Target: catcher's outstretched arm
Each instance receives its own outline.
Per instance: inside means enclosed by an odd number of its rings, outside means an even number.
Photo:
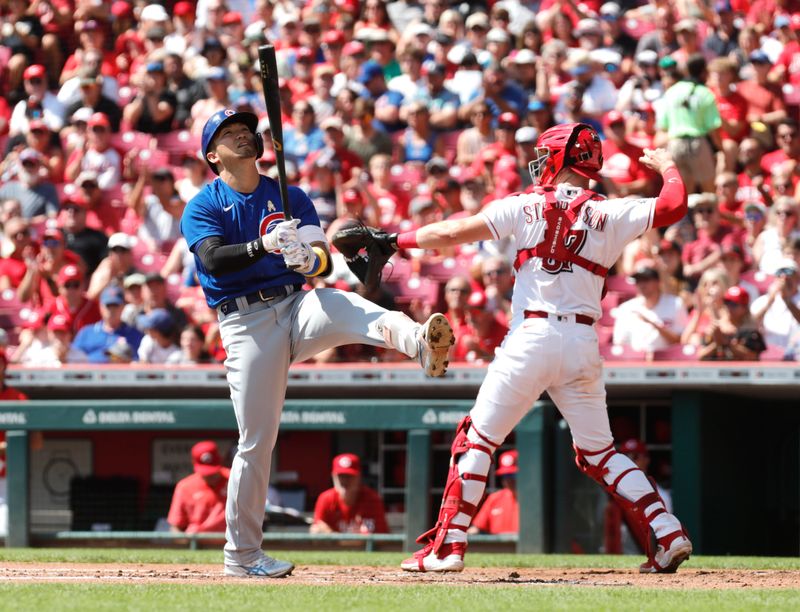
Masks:
[[[447,220],[431,224],[414,231],[401,233],[397,237],[397,244],[399,248],[437,248],[486,240],[493,240],[493,236],[486,222],[485,218],[481,215],[474,215],[467,218],[455,220]]]

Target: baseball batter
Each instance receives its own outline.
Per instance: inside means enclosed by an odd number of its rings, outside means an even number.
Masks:
[[[646,150],[641,161],[664,176],[664,186],[658,198],[606,200],[588,190],[589,181],[602,167],[601,147],[597,133],[586,124],[565,124],[549,129],[540,136],[530,168],[536,189],[531,193],[514,195],[495,201],[471,218],[435,223],[394,238],[400,248],[436,248],[469,242],[513,238],[517,251],[512,325],[489,370],[470,414],[459,425],[453,445],[450,469],[437,524],[417,540],[426,546],[401,564],[407,571],[462,571],[467,542],[466,532],[482,496],[493,453],[529,409],[545,389],[569,425],[573,439],[577,465],[631,511],[653,537],[646,562],[639,569],[644,572],[672,572],[689,556],[693,548],[677,518],[670,513],[644,473],[626,456],[616,452],[608,420],[598,342],[593,324],[601,315],[601,296],[605,277],[627,243],[650,228],[667,226],[681,219],[687,211],[685,187],[675,165],[664,150]]]
[[[269,480],[271,455],[276,441],[290,363],[307,360],[322,350],[345,344],[362,343],[395,349],[419,361],[427,375],[440,376],[446,372],[448,349],[455,339],[444,315],[434,314],[421,326],[400,312],[390,312],[354,294],[331,289],[301,290],[306,278],[325,275],[332,269],[327,242],[311,200],[300,188],[288,187],[294,220],[285,222],[278,183],[258,173],[255,161],[263,153],[263,142],[256,130],[258,118],[250,113],[222,110],[213,115],[203,127],[202,150],[217,178],[187,204],[180,226],[197,263],[197,273],[209,306],[217,310],[221,336],[226,353],[227,377],[239,431],[238,451],[231,466],[226,507],[225,575],[275,577],[291,574],[293,564],[271,558],[262,552],[262,525]]]

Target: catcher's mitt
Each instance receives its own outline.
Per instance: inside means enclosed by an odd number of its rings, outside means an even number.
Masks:
[[[343,255],[348,266],[364,285],[369,292],[377,288],[380,282],[384,266],[397,249],[394,235],[389,234],[382,230],[362,225],[358,225],[339,230],[333,237],[332,241],[334,245]]]

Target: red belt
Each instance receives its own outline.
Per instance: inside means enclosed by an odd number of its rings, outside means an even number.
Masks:
[[[568,321],[571,315],[560,315],[549,313],[542,311],[532,311],[526,310],[524,313],[525,318],[549,318],[551,317],[559,321]],[[576,323],[592,326],[594,324],[594,320],[589,316],[581,314],[575,314],[574,319]]]

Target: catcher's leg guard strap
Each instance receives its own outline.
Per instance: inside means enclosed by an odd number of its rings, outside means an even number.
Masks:
[[[493,454],[497,446],[479,433],[472,425],[470,417],[465,417],[459,425],[451,449],[451,464],[435,531],[434,550],[438,550],[442,543],[466,542],[466,531],[477,510],[477,506],[483,495]],[[430,531],[423,538],[431,537]]]
[[[644,528],[651,527],[657,538],[661,538],[681,528],[677,518],[667,512],[663,501],[645,474],[625,454],[617,453],[612,445],[598,451],[586,451],[575,447],[577,466],[585,473],[600,483],[622,506],[628,510]]]
[[[395,311],[388,311],[376,320],[376,325],[378,329],[382,334],[387,347],[397,350],[412,358],[417,356],[418,347],[416,335],[416,331],[418,326],[413,320],[403,313]]]

